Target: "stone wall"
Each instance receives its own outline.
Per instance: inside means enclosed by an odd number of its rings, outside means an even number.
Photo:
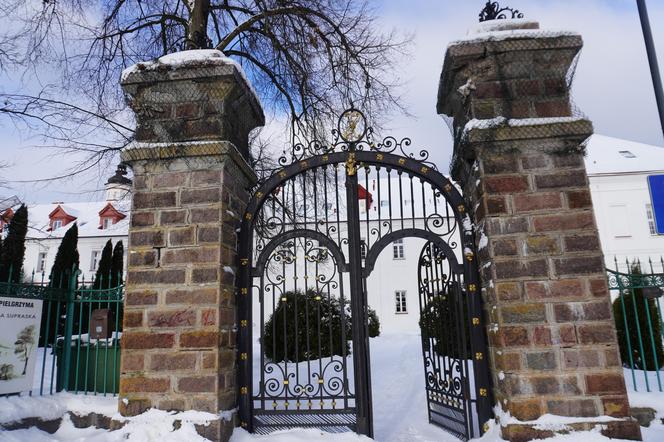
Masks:
[[[238,225],[249,198],[248,189],[257,180],[246,160],[248,128],[263,124],[263,118],[249,87],[234,65],[205,58],[193,63],[143,71],[137,70],[124,78],[123,85],[138,119],[137,140],[123,151],[122,157],[132,168],[134,175],[133,203],[129,236],[129,250],[120,389],[120,410],[123,415],[136,415],[152,407],[167,410],[196,410],[214,413],[235,408],[237,402],[235,280]],[[235,422],[220,421],[199,429],[200,433],[213,440],[228,440]]]
[[[578,35],[528,31],[511,40],[478,39],[459,43],[448,48],[439,94],[438,110],[454,118],[456,138],[453,177],[460,182],[470,206],[475,208],[479,264],[483,283],[482,293],[486,312],[495,400],[516,419],[529,422],[547,413],[572,417],[595,417],[594,422],[580,422],[570,428],[585,429],[603,422],[605,435],[640,440],[639,425],[629,418],[629,409],[608,292],[603,257],[597,231],[583,157],[583,141],[592,134],[592,123],[581,117],[573,118],[567,73],[583,43]],[[552,435],[526,424],[502,423],[503,437],[514,442]],[[608,422],[604,415],[619,419]]]

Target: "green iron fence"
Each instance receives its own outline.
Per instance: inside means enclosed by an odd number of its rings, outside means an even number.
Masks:
[[[30,279],[8,277],[8,282],[0,282],[0,297],[27,300],[42,300],[41,322],[39,328],[39,335],[32,345],[37,345],[33,357],[37,358],[31,387],[21,393],[33,395],[47,395],[62,391],[87,394],[116,395],[119,390],[124,285],[109,288],[111,278],[104,278],[100,281],[85,281],[78,270],[67,272],[59,278],[46,278],[43,274],[36,280],[34,273]],[[120,276],[112,281],[123,281]],[[21,282],[11,282],[17,279]]]
[[[620,350],[620,355],[625,372],[626,383],[635,391],[663,391],[664,375],[661,371],[664,367],[664,326],[661,303],[664,292],[664,261],[661,257],[659,262],[650,259],[645,263],[628,260],[621,264],[615,259],[615,269],[607,269],[609,290],[610,291]]]

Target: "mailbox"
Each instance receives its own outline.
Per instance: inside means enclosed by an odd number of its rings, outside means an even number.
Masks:
[[[89,335],[91,339],[107,339],[111,337],[112,331],[110,326],[111,322],[111,309],[96,309],[92,311],[90,320]]]
[[[643,288],[643,294],[645,298],[650,299],[655,299],[663,296],[664,292],[662,288],[656,287],[647,287]]]

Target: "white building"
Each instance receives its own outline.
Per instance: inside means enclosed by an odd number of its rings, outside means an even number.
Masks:
[[[600,237],[608,268],[614,268],[614,258],[619,261],[621,269],[625,269],[625,260],[641,259],[642,264],[652,258],[656,271],[662,271],[660,257],[664,255],[664,236],[656,232],[647,177],[651,175],[664,175],[664,148],[594,134],[588,142],[586,163]],[[130,203],[128,196],[131,183],[120,169],[106,184],[106,201],[87,203],[56,203],[29,207],[30,223],[23,270],[28,278],[34,272],[39,276],[43,271],[47,279],[62,237],[73,221],[78,223],[80,266],[87,280],[93,277],[102,250],[107,240],[122,241],[126,247]],[[368,303],[378,314],[385,332],[417,332],[419,319],[418,260],[425,241],[417,238],[406,238],[387,247],[378,258],[373,271],[367,280]],[[361,201],[362,236],[365,240],[372,227],[378,227],[377,216],[382,204],[384,211],[387,203],[387,180],[381,179],[381,196],[375,180],[365,183],[373,200],[369,208],[368,223],[366,205]],[[392,201],[402,201],[405,220],[413,223],[411,214],[415,214],[415,225],[419,227],[425,221],[417,214],[422,213],[422,191],[416,191],[413,199],[408,193],[400,195],[396,184],[392,188]],[[430,206],[433,196],[425,191],[426,204]]]
[[[600,135],[593,135],[588,143],[586,163],[593,203],[602,247],[608,267],[614,269],[616,259],[622,271],[626,269],[626,261],[640,260],[643,266],[652,258],[654,271],[663,272],[661,259],[664,254],[664,235],[657,233],[648,180],[648,176],[664,175],[664,148]],[[644,271],[650,270],[647,266]]]
[[[81,277],[88,281],[94,278],[102,250],[110,238],[114,246],[118,241],[122,241],[125,247],[125,264],[129,221],[131,180],[125,177],[127,170],[120,166],[114,176],[109,179],[105,186],[105,200],[96,202],[72,203],[56,202],[49,204],[28,205],[29,228],[26,240],[26,250],[23,269],[25,279],[30,281],[34,277],[35,281],[48,280],[50,270],[54,262],[58,248],[66,231],[76,222],[79,230],[78,249],[80,262]]]

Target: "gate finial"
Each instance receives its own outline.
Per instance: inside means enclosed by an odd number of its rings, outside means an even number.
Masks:
[[[508,7],[501,7],[497,1],[487,1],[485,6],[479,15],[479,21],[482,22],[490,20],[503,19],[507,19],[507,12],[511,13],[511,19],[523,18],[524,14],[519,11],[519,10]]]

